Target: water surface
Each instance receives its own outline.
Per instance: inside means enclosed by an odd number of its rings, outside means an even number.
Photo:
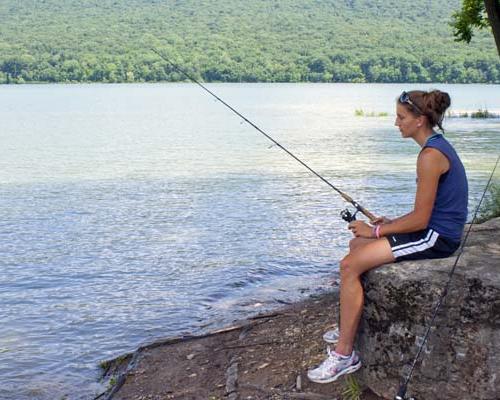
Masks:
[[[136,85],[29,85],[0,87],[0,316],[0,399],[90,399],[103,389],[97,382],[99,361],[130,351],[147,341],[184,332],[200,332],[287,301],[294,301],[330,285],[350,236],[338,214],[345,204],[335,192],[199,88],[189,84]],[[415,188],[415,160],[419,149],[413,141],[403,140],[394,125],[394,99],[407,85],[308,84],[214,84],[209,87],[341,189],[376,214],[394,216],[411,210]],[[475,206],[500,149],[500,120],[451,119],[446,122],[447,136],[461,155],[470,177],[471,205]],[[439,85],[450,92],[456,110],[500,110],[499,85]],[[356,109],[390,113],[387,117],[366,118],[353,116]]]

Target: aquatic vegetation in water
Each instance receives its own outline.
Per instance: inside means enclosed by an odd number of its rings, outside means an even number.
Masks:
[[[496,118],[500,117],[500,115],[495,114],[491,113],[486,109],[485,110],[479,109],[478,111],[474,112],[471,113],[470,117],[473,118]]]
[[[496,118],[500,118],[500,113],[492,112],[491,112],[486,109],[479,109],[476,111],[470,111],[448,112],[447,115],[448,118],[475,118],[479,119]]]
[[[376,112],[372,111],[370,112],[366,112],[362,109],[356,109],[355,112],[355,116],[364,117],[385,117],[389,115],[387,112]]]

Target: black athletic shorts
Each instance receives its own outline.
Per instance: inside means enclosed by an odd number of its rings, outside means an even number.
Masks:
[[[423,230],[411,233],[393,234],[386,236],[389,241],[393,254],[397,261],[410,260],[426,259],[445,258],[451,256],[460,246],[461,243],[442,236],[432,229],[428,228]]]

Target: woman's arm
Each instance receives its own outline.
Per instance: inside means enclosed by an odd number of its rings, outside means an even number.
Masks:
[[[426,228],[430,219],[434,205],[440,176],[449,169],[449,161],[441,152],[433,148],[425,148],[419,155],[417,162],[417,188],[414,207],[413,211],[386,224],[382,224],[379,232],[382,237],[393,233],[404,233],[418,231]],[[355,221],[348,226],[356,236],[367,237],[373,237],[372,228],[361,221]]]

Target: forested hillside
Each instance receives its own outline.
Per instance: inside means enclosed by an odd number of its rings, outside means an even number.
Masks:
[[[452,13],[460,8],[460,0],[176,0],[1,0],[0,5],[0,83],[25,82],[118,82],[173,81],[183,79],[148,48],[152,45],[157,46],[196,76],[206,81],[289,82],[303,81],[354,82],[500,82],[500,64],[491,33],[485,31],[475,36],[472,45],[454,42],[449,23]]]

